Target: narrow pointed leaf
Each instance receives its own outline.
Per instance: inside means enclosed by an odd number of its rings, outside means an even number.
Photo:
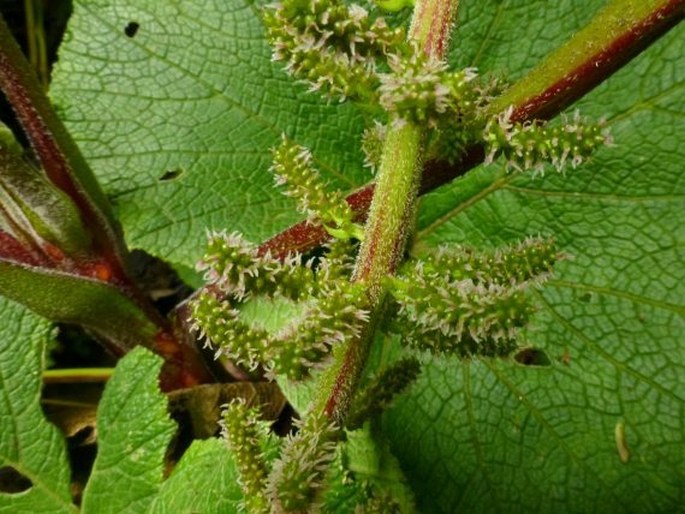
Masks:
[[[66,195],[46,179],[41,172],[20,156],[0,146],[0,229],[13,237],[25,247],[36,253],[36,258],[48,260],[53,266],[75,265],[74,260],[93,260],[93,255],[90,237],[75,206]],[[0,251],[0,258],[11,258],[3,247]]]
[[[44,268],[20,265],[13,262],[0,260],[0,293],[25,305],[35,312],[47,318],[57,321],[79,324],[93,331],[122,352],[139,344],[150,344],[156,332],[157,328],[133,302],[114,286],[98,280]]]

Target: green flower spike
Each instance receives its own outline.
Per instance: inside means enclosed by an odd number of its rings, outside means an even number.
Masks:
[[[380,103],[384,108],[397,121],[407,121],[437,127],[442,115],[455,116],[465,110],[470,110],[477,97],[470,82],[476,77],[475,69],[469,68],[456,72],[448,72],[446,62],[430,58],[415,48],[410,57],[390,54],[387,59],[392,72],[380,75],[381,84],[379,89]]]
[[[226,440],[235,459],[239,477],[238,481],[242,489],[244,498],[241,506],[243,510],[249,514],[268,514],[270,510],[269,503],[265,493],[268,472],[262,448],[266,446],[266,439],[268,432],[268,428],[265,423],[259,420],[259,411],[255,408],[248,409],[243,400],[237,400],[225,406],[221,422],[222,430],[222,435]]]
[[[366,9],[354,4],[349,6],[342,2],[334,0],[286,0],[265,10],[263,18],[267,31],[267,37],[273,49],[273,60],[286,62],[286,70],[295,77],[308,83],[312,90],[318,90],[329,96],[342,100],[349,98],[367,101],[373,97],[377,82],[375,71],[376,61],[394,49],[403,47],[405,38],[404,30],[390,28],[381,17],[372,21]]]
[[[251,370],[263,365],[269,376],[283,375],[292,380],[299,380],[305,377],[327,357],[332,347],[348,338],[357,336],[368,317],[368,312],[359,307],[363,299],[359,288],[340,280],[337,287],[329,287],[320,298],[310,300],[310,307],[303,306],[303,313],[276,333],[272,333],[262,328],[250,325],[240,320],[240,311],[232,306],[227,300],[220,300],[211,293],[203,293],[191,303],[191,313],[196,329],[216,351],[216,357],[223,356]]]
[[[602,123],[589,123],[583,120],[577,110],[571,123],[563,117],[561,127],[550,127],[534,123],[512,123],[510,119],[514,108],[509,109],[488,123],[484,131],[484,137],[486,145],[486,163],[493,162],[496,157],[503,156],[506,160],[508,169],[543,171],[545,163],[551,163],[558,171],[562,171],[569,162],[574,169],[590,157],[598,147],[611,144],[612,140]]]
[[[321,180],[317,171],[313,168],[311,152],[307,149],[291,142],[284,135],[281,145],[274,150],[274,160],[271,169],[275,176],[276,186],[286,185],[286,196],[292,197],[297,201],[300,212],[307,215],[310,221],[319,220],[329,233],[335,237],[342,239],[353,237],[360,239],[364,236],[362,228],[353,222],[354,213],[339,191],[329,191]]]
[[[305,375],[328,355],[332,347],[350,338],[358,336],[368,318],[368,312],[362,308],[364,297],[362,288],[345,281],[333,281],[321,294],[306,313],[303,318],[285,327],[277,336],[280,346],[270,360],[269,367],[280,373],[285,373],[292,380],[302,379]]]
[[[278,293],[295,301],[308,291],[308,286],[314,284],[314,277],[310,262],[303,262],[301,254],[290,255],[282,262],[272,257],[269,253],[260,256],[257,246],[244,239],[242,234],[235,232],[229,235],[223,232],[209,234],[208,247],[203,258],[197,265],[198,270],[205,271],[205,279],[208,283],[216,285],[225,293],[240,301],[251,295],[272,295]]]
[[[458,245],[440,247],[434,254],[429,255],[421,265],[422,273],[436,279],[441,276],[450,281],[468,279],[472,279],[477,283],[505,285],[519,285],[531,281],[543,281],[551,273],[556,262],[563,256],[558,252],[553,238],[530,237],[513,245],[498,248],[492,251],[478,251],[472,248]]]
[[[279,460],[274,463],[273,470],[268,479],[267,494],[272,503],[274,512],[311,512],[312,506],[324,484],[325,475],[336,454],[336,444],[342,432],[322,414],[312,413],[307,414],[296,435],[290,436],[285,443]]]
[[[311,302],[311,306],[307,309],[302,317],[284,327],[276,336],[275,346],[268,354],[267,368],[278,374],[286,375],[290,380],[300,380],[308,375],[311,370],[317,368],[328,355],[333,347],[349,338],[358,336],[364,323],[368,321],[368,312],[362,308],[364,299],[363,290],[359,287],[346,281],[331,281],[320,293],[319,297]]]
[[[320,260],[316,272],[312,268],[312,261],[303,262],[301,255],[291,255],[281,262],[267,254],[259,255],[257,247],[248,242],[239,234],[219,234],[211,235],[209,247],[200,267],[205,270],[211,284],[217,286],[202,293],[191,304],[191,314],[196,329],[216,351],[217,356],[224,356],[252,371],[261,365],[269,376],[283,375],[293,380],[302,379],[325,359],[333,346],[348,338],[358,335],[369,314],[364,308],[365,297],[360,286],[349,283],[351,243],[345,239],[333,243],[328,257]],[[241,320],[241,310],[248,300],[256,301],[256,297],[267,297],[277,302],[286,302],[292,306],[294,314],[283,326],[268,328]]]
[[[254,370],[265,361],[268,350],[274,346],[273,337],[265,330],[249,326],[240,320],[240,312],[231,306],[229,302],[216,298],[213,294],[205,292],[191,303],[191,317],[194,321],[194,327],[206,341],[210,345],[215,349],[215,358],[224,355],[236,363],[245,367],[250,370]]]
[[[399,304],[400,325],[406,332],[406,342],[413,346],[435,352],[452,352],[463,356],[474,355],[505,355],[514,349],[517,332],[525,326],[534,311],[525,293],[528,286],[541,284],[551,273],[553,265],[559,257],[551,240],[529,238],[516,245],[490,252],[480,252],[466,247],[444,248],[426,260],[405,268],[398,277],[390,280],[390,291]]]
[[[292,380],[299,380],[308,375],[309,371],[328,355],[331,344],[340,337],[324,339],[320,337],[323,329],[315,325],[314,316],[309,316],[296,320],[279,334],[273,334],[266,330],[241,321],[239,310],[232,307],[228,301],[220,300],[210,293],[204,293],[192,303],[191,315],[195,323],[195,328],[211,347],[215,349],[215,358],[223,356],[249,370],[254,370],[262,365],[269,379],[281,374]],[[314,331],[306,330],[314,324]]]
[[[480,355],[491,356],[508,354],[515,348],[515,339],[519,329],[527,323],[533,310],[523,292],[516,289],[494,285],[477,285],[470,279],[456,282],[428,281],[424,277],[416,276],[414,288],[400,301],[399,315],[410,323],[404,341],[419,349],[425,349],[435,353],[455,353],[461,356]]]

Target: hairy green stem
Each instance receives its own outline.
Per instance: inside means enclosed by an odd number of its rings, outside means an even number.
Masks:
[[[452,21],[458,8],[459,0],[443,1],[419,0],[416,4],[415,10],[410,29],[409,37],[419,42],[424,52],[428,55],[441,59],[445,56],[452,27]]]
[[[26,24],[26,39],[28,48],[29,60],[36,72],[41,85],[47,90],[49,79],[49,65],[47,56],[46,39],[44,21],[44,9],[42,1],[38,0],[24,0]]]
[[[365,229],[365,235],[355,267],[353,281],[365,283],[368,294],[368,307],[371,312],[370,321],[363,333],[357,338],[352,339],[335,349],[333,363],[322,378],[321,394],[315,399],[314,412],[323,411],[327,417],[340,424],[344,423],[357,384],[365,365],[378,322],[382,316],[384,303],[383,278],[394,272],[401,259],[413,223],[422,169],[424,129],[409,122],[396,122],[391,125],[384,144],[376,187]],[[454,14],[458,2],[454,0],[419,0],[416,5],[409,35],[426,54],[439,59],[444,57]]]
[[[414,215],[421,169],[421,161],[423,145],[423,128],[411,123],[405,123],[389,130],[384,146],[374,197],[370,209],[364,237],[352,280],[364,282],[368,285],[369,295],[372,304],[378,303],[381,295],[382,280],[389,273],[393,272],[400,260]]]

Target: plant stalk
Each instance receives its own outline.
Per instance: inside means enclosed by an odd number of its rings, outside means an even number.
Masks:
[[[68,369],[53,369],[45,370],[42,374],[43,384],[78,383],[103,383],[108,381],[112,374],[114,368],[72,368]]]
[[[382,317],[384,309],[384,278],[394,272],[402,257],[408,237],[413,227],[422,168],[424,145],[424,128],[411,123],[397,121],[390,126],[384,145],[374,194],[370,208],[363,241],[351,280],[365,284],[367,292],[368,308],[371,312],[370,320],[361,335],[346,342],[335,350],[333,357],[334,361],[322,378],[321,394],[315,399],[314,411],[323,411],[328,418],[343,426],[357,384],[365,365],[378,322]],[[442,59],[446,50],[453,19],[458,0],[419,0],[416,5],[408,38],[416,41],[419,47],[429,56]]]
[[[94,175],[61,121],[54,112],[34,71],[24,57],[5,22],[0,15],[0,88],[7,98],[46,176],[55,186],[68,195],[79,210],[90,228],[96,249],[105,258],[100,263],[103,267],[102,280],[127,286],[129,282],[126,270],[126,250],[121,229],[101,188]]]
[[[34,69],[43,88],[47,90],[49,81],[49,67],[47,54],[43,4],[41,0],[24,0],[26,24],[26,39],[28,48],[29,60]]]
[[[523,121],[527,119],[549,119],[603,81],[672,27],[679,23],[685,15],[685,0],[611,0],[588,24],[568,41],[550,54],[530,72],[491,104],[489,110],[491,114],[497,114],[514,105],[511,121]]]
[[[407,238],[413,223],[422,164],[423,139],[424,131],[422,127],[411,123],[406,123],[401,126],[390,128],[385,141],[373,200],[371,204],[364,237],[356,264],[352,281],[366,282],[372,306],[380,302],[383,278],[394,271],[401,259]]]

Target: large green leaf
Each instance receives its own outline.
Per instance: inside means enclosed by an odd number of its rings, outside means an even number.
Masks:
[[[39,403],[45,346],[50,334],[49,324],[9,300],[0,298],[0,409],[0,468],[4,474],[11,468],[30,482],[30,487],[18,493],[0,493],[0,512],[9,514],[34,512],[57,513],[67,513],[76,511],[72,504],[69,486],[70,480],[64,442],[57,428],[45,420]]]
[[[683,26],[677,28],[577,105],[583,114],[607,118],[617,145],[601,150],[590,164],[563,177],[550,172],[542,179],[506,174],[500,164],[481,169],[424,199],[415,252],[449,241],[488,246],[538,233],[555,236],[568,259],[559,265],[554,278],[537,296],[539,311],[527,336],[528,343],[548,353],[550,367],[526,367],[512,361],[431,361],[410,397],[385,417],[385,429],[425,512],[681,512],[685,503],[685,371],[685,287],[685,233],[683,164],[685,157],[682,146],[685,67],[681,58],[685,50]],[[541,41],[556,40],[561,24],[550,15],[557,6],[541,9],[541,3],[502,2],[481,49],[466,39],[463,49],[455,36],[456,52],[466,64],[470,59],[494,71],[519,75],[550,49]],[[486,16],[483,11],[469,7],[464,16]],[[585,9],[575,8],[574,23],[585,16]]]
[[[347,189],[371,177],[362,167],[358,141],[362,118],[349,106],[330,105],[294,85],[280,68],[272,63],[255,3],[235,0],[225,2],[132,0],[118,1],[77,1],[54,76],[51,95],[67,125],[114,202],[130,244],[191,267],[203,252],[206,229],[242,230],[251,239],[260,240],[298,219],[291,203],[274,189],[272,176],[267,171],[271,162],[270,150],[284,131],[298,143],[312,147],[322,173],[337,186]]]
[[[547,352],[553,364],[547,367],[526,367],[511,361],[431,361],[413,391],[385,418],[385,430],[424,512],[670,512],[685,504],[684,440],[683,283],[683,151],[678,149],[683,129],[683,28],[679,27],[580,103],[584,114],[608,118],[617,143],[580,170],[535,179],[506,174],[500,166],[483,167],[423,200],[414,252],[448,241],[490,246],[536,233],[554,235],[569,258],[559,266],[555,279],[538,294],[539,312],[527,336],[531,344]],[[70,129],[113,198],[131,244],[190,266],[201,252],[205,228],[240,229],[253,239],[263,238],[295,219],[291,206],[271,189],[268,149],[283,130],[313,150],[326,176],[345,189],[364,179],[356,144],[361,118],[352,108],[326,105],[290,83],[270,61],[253,3],[236,0],[219,3],[197,0],[172,2],[79,0],[51,91]],[[515,80],[591,18],[604,1],[566,2],[495,0],[462,0],[451,61]]]

